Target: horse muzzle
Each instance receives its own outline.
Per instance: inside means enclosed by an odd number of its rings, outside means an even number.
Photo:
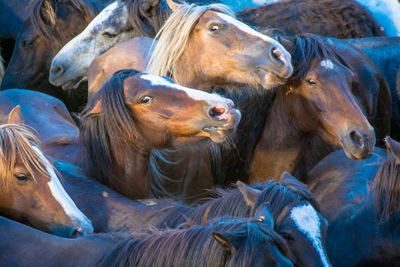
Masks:
[[[372,155],[374,149],[375,141],[375,135],[372,127],[367,130],[363,131],[359,129],[354,129],[350,128],[342,138],[341,136],[341,140],[343,147],[344,151],[347,157],[354,160],[358,160],[362,159],[367,158]]]

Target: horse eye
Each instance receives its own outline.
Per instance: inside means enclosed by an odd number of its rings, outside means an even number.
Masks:
[[[16,174],[13,176],[16,178],[17,182],[21,183],[25,183],[26,182],[30,179],[27,175],[20,173]]]
[[[211,26],[209,30],[212,32],[215,32],[219,30],[220,28],[220,26],[214,24],[214,25]]]
[[[294,240],[291,234],[290,234],[286,232],[280,232],[279,235],[281,235],[285,240],[290,241]]]
[[[108,32],[103,32],[102,35],[108,38],[112,38],[116,37],[116,34],[115,34]]]
[[[316,81],[312,80],[314,79],[309,79],[305,81],[307,82],[307,84],[311,86],[312,86],[316,85]]]
[[[140,99],[140,103],[143,104],[149,104],[153,99],[153,97],[149,96],[144,96]]]
[[[33,39],[25,39],[27,40],[23,40],[22,44],[24,47],[28,47],[33,45],[34,41]]]

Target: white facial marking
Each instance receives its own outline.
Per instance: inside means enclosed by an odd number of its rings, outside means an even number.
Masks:
[[[65,191],[60,182],[54,170],[47,159],[40,150],[37,146],[33,146],[33,148],[41,159],[42,159],[46,166],[45,167],[50,177],[50,181],[48,183],[50,189],[54,197],[58,202],[64,210],[66,214],[70,217],[73,224],[80,227],[80,231],[85,234],[93,232],[93,227],[91,222],[77,207],[73,201]]]
[[[275,40],[253,29],[249,26],[243,23],[228,15],[218,12],[216,12],[217,15],[227,23],[233,25],[239,29],[240,30],[263,40],[270,43],[274,44],[275,46],[276,47],[280,49],[285,59],[286,64],[291,62],[291,56],[281,44]]]
[[[315,248],[319,254],[322,262],[324,266],[330,266],[327,257],[324,252],[322,245],[320,229],[320,221],[317,213],[313,207],[309,204],[295,207],[291,210],[290,215],[293,220],[300,231],[305,234],[312,243]]]
[[[137,201],[145,205],[149,206],[158,205],[158,203],[150,199],[137,199]]]
[[[195,100],[213,102],[221,102],[226,103],[227,99],[220,96],[216,94],[212,94],[208,93],[202,91],[189,88],[173,83],[166,79],[162,77],[150,74],[144,74],[140,77],[146,80],[150,81],[153,86],[163,86],[186,92],[189,96],[190,97]]]
[[[332,61],[329,59],[325,59],[327,60],[323,60],[320,62],[320,66],[327,69],[331,70],[334,69],[334,65]]]

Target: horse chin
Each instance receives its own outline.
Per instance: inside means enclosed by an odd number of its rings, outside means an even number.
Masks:
[[[81,83],[87,80],[87,78],[85,75],[84,77],[80,77],[73,80],[70,80],[66,82],[61,85],[62,89],[68,91],[66,90],[77,89]]]
[[[205,132],[208,138],[209,137],[213,142],[217,143],[221,143],[225,141],[226,139],[234,130],[230,128],[214,127],[205,127],[204,129],[203,127],[203,132]]]
[[[271,89],[275,87],[280,85],[285,84],[286,81],[287,80],[281,77],[272,72],[267,71],[263,69],[259,69],[258,74],[258,75],[260,79],[261,86],[265,89]]]

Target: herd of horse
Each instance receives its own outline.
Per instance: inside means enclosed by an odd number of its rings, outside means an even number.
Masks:
[[[400,147],[400,63],[400,37],[388,37],[400,33],[399,21],[390,20],[400,7],[399,1],[304,0],[259,1],[267,4],[240,10],[229,1],[190,0],[183,4],[168,0],[0,0],[0,31],[1,52],[4,60],[0,60],[0,226],[0,266],[366,266],[395,266],[400,263],[400,240],[397,226],[400,222]],[[393,7],[385,10],[380,4]]]

